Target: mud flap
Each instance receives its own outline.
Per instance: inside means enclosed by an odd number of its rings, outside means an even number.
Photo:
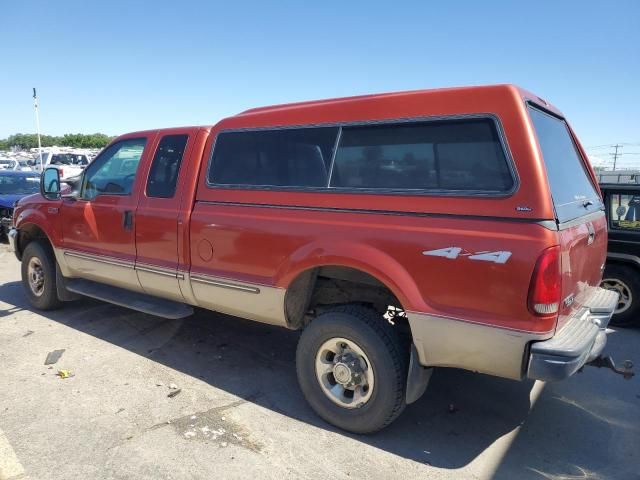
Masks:
[[[82,296],[76,293],[67,290],[66,285],[66,279],[62,274],[57,262],[56,263],[56,290],[57,296],[60,301],[73,301],[82,298]]]
[[[415,345],[412,344],[407,380],[406,393],[405,399],[407,404],[415,403],[424,393],[427,387],[433,372],[433,368],[425,368],[420,365],[417,352]]]

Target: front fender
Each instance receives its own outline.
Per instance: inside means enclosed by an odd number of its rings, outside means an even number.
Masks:
[[[334,240],[329,241],[315,241],[304,246],[295,251],[279,268],[275,280],[276,285],[282,288],[286,288],[302,273],[311,269],[326,266],[340,266],[352,268],[369,274],[387,286],[400,302],[405,310],[427,312],[432,311],[427,302],[422,296],[416,284],[405,268],[396,260],[386,253],[370,245],[356,242]]]
[[[60,217],[60,202],[42,202],[44,203],[22,205],[18,205],[15,217],[15,227],[18,231],[21,239],[23,235],[32,235],[36,232],[47,237],[53,247],[61,247],[62,243],[62,235]],[[23,242],[16,242],[16,253],[21,246]]]

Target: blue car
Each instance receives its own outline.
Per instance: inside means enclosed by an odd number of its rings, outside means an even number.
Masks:
[[[3,238],[8,231],[11,225],[14,206],[17,201],[26,196],[39,192],[40,174],[36,172],[26,172],[18,171],[0,170],[0,238]]]

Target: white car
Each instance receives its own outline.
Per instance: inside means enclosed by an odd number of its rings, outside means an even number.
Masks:
[[[45,169],[50,166],[58,168],[62,180],[80,175],[90,162],[86,154],[80,153],[42,152],[42,164]],[[40,159],[37,155],[35,158],[35,168],[37,171],[41,171]]]
[[[33,171],[32,167],[29,165],[27,160],[5,159],[0,159],[0,170],[25,171]]]

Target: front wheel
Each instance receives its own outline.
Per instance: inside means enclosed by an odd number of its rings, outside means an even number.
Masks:
[[[319,316],[303,331],[297,348],[296,361],[298,380],[303,394],[316,413],[327,422],[345,430],[355,433],[372,433],[385,427],[398,417],[405,406],[405,388],[408,356],[392,326],[373,310],[359,306],[341,306]]]
[[[42,242],[34,241],[27,245],[23,253],[21,269],[23,285],[29,302],[35,307],[41,310],[51,310],[60,307],[61,303],[57,296],[56,281],[56,266],[54,254],[49,246]]]
[[[640,323],[640,272],[630,267],[622,265],[607,265],[604,272],[601,287],[607,289],[615,291],[619,294],[619,300],[610,323],[613,326],[625,327]]]

